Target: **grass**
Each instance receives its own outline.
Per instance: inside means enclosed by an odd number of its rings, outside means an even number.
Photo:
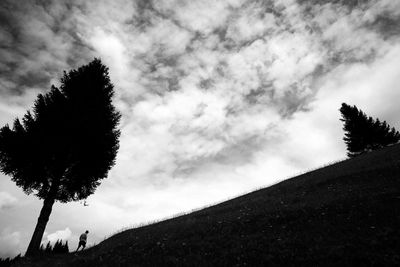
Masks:
[[[347,266],[400,265],[400,145],[395,145],[301,175],[264,189],[259,190],[196,212],[150,225],[124,231],[83,252],[43,259],[22,259],[14,266],[195,266],[296,266],[300,265]]]

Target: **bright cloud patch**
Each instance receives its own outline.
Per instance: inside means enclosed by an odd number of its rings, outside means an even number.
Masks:
[[[17,254],[21,252],[20,233],[18,232],[11,232],[6,229],[4,229],[0,234],[0,258],[12,257],[17,255]]]
[[[68,227],[63,230],[57,230],[56,232],[52,233],[46,235],[47,242],[49,242],[53,244],[58,240],[62,240],[64,242],[68,240],[71,236],[72,233],[70,229]]]

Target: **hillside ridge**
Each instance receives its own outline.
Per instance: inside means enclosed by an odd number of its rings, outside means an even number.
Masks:
[[[261,189],[192,213],[150,225],[124,231],[105,240],[96,246],[80,253],[54,257],[38,261],[26,259],[19,262],[16,266],[79,266],[210,266],[320,265],[329,266],[372,265],[376,264],[393,265],[400,265],[400,258],[398,254],[400,250],[400,208],[400,143],[291,178],[269,187]]]

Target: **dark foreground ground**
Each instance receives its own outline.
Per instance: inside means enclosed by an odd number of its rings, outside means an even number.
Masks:
[[[54,257],[40,260],[23,259],[14,266],[190,266],[356,266],[400,266],[400,145],[395,145],[296,177],[271,187],[260,190],[194,213],[141,228],[124,231],[81,253]]]

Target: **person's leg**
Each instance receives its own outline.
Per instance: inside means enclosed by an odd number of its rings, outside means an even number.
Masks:
[[[84,246],[83,242],[81,240],[78,245],[78,247],[76,251],[78,251],[81,246]]]

